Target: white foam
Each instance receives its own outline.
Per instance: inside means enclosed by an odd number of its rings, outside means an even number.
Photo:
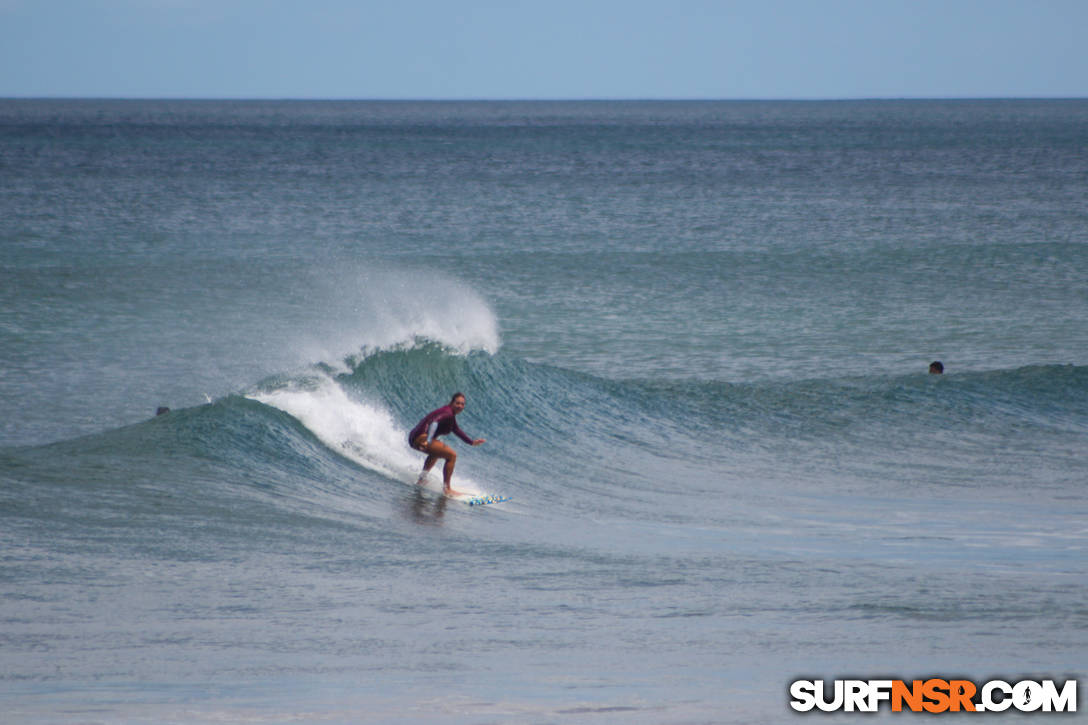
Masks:
[[[393,416],[380,404],[353,399],[334,379],[324,375],[316,374],[307,378],[293,381],[278,389],[251,393],[248,397],[286,412],[298,420],[329,448],[360,465],[382,475],[402,482],[415,484],[422,466],[422,454],[412,450],[407,443],[407,429],[399,426]],[[457,490],[476,495],[484,494],[470,479],[457,475],[453,482]],[[427,488],[441,490],[440,463],[428,479]]]

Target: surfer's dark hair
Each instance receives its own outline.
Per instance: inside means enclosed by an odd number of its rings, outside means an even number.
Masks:
[[[458,397],[463,398],[467,397],[463,394],[464,393],[458,392],[451,397],[450,402],[451,405]]]

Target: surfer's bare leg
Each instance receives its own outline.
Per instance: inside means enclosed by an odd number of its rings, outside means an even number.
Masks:
[[[424,465],[417,479],[417,485],[424,485],[427,483],[429,472],[433,466],[436,459],[429,457],[425,461]]]
[[[445,444],[439,441],[432,441],[428,448],[429,458],[439,458],[444,459],[443,474],[443,479],[444,489],[447,494],[456,493],[451,487],[451,483],[457,457],[456,452],[451,448]]]
[[[438,459],[444,459],[443,475],[444,493],[449,494],[459,493],[451,488],[451,483],[457,456],[456,452],[450,447],[438,440],[433,440],[419,446],[420,450],[428,454],[424,464],[421,480],[423,479],[436,463]]]
[[[425,485],[429,472],[433,467],[437,459],[435,456],[428,455],[425,460],[422,470],[417,480],[417,485]],[[422,452],[427,452],[427,438],[426,434],[422,434],[412,442],[411,447]]]

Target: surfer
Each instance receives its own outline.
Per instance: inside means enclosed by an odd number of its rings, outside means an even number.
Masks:
[[[451,488],[451,481],[457,456],[456,452],[446,444],[438,440],[438,437],[452,432],[468,444],[477,446],[485,442],[485,439],[473,439],[461,430],[456,421],[456,415],[464,410],[466,402],[465,395],[459,392],[453,395],[449,404],[427,414],[411,431],[408,436],[409,444],[412,448],[427,454],[418,483],[423,484],[427,474],[441,457],[445,461],[443,472],[444,493],[448,495],[460,493]]]

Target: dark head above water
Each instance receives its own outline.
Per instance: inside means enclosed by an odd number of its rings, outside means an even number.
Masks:
[[[944,370],[943,363],[939,361],[935,361],[930,363],[929,368],[929,374],[943,374]]]

